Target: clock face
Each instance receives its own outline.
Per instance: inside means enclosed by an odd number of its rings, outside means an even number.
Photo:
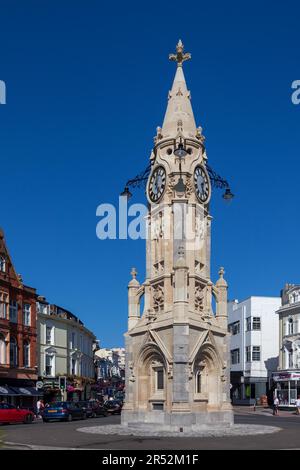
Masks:
[[[194,172],[194,182],[196,194],[198,199],[201,203],[205,203],[209,200],[210,194],[210,183],[208,175],[205,169],[201,166],[197,166]]]
[[[162,196],[165,189],[166,183],[166,173],[164,168],[160,166],[155,169],[152,174],[150,180],[148,188],[148,192],[150,200],[153,202],[158,202],[158,201],[161,197]]]

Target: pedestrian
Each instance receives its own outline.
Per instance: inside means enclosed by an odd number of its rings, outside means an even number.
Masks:
[[[39,401],[38,399],[37,406],[37,417],[42,417],[42,415],[44,408],[45,408],[44,403],[42,399],[40,399]]]
[[[296,401],[296,414],[299,415],[300,415],[300,395],[298,395],[298,397]]]
[[[279,400],[277,396],[274,398],[273,405],[273,415],[277,416],[278,414],[278,412]]]

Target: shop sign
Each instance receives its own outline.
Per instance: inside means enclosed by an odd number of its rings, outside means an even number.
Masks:
[[[300,373],[278,373],[275,375],[273,375],[273,380],[277,382],[281,381],[292,380],[300,380]]]
[[[8,394],[8,390],[2,387],[0,387],[0,394]]]

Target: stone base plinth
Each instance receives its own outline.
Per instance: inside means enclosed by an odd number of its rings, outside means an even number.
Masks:
[[[150,412],[138,411],[122,410],[121,420],[122,426],[130,428],[141,428],[155,431],[159,430],[164,431],[184,432],[188,430],[191,431],[199,431],[212,428],[221,428],[233,426],[233,414],[232,410],[227,410],[204,412],[180,412],[152,411]]]

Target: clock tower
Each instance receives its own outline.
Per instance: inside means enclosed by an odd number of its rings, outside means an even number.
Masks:
[[[126,398],[122,413],[122,424],[128,426],[146,426],[155,429],[181,431],[202,429],[206,427],[232,425],[233,417],[229,395],[229,360],[227,322],[227,284],[224,278],[224,268],[219,269],[219,278],[215,284],[210,279],[211,217],[209,211],[209,203],[211,195],[211,183],[206,167],[207,158],[201,126],[197,128],[183,71],[183,62],[191,58],[190,54],[184,52],[183,43],[179,41],[176,52],[168,57],[178,64],[174,80],[168,96],[168,105],[162,127],[158,127],[153,150],[150,157],[151,169],[147,185],[147,196],[149,204],[146,249],[146,279],[141,285],[137,278],[137,271],[132,269],[132,278],[128,286],[128,331],[125,336],[126,344]]]

